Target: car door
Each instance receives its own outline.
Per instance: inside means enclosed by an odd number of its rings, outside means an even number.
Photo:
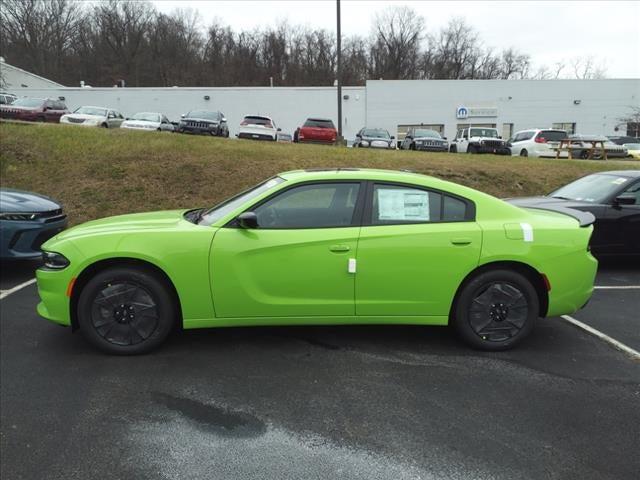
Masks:
[[[358,243],[355,291],[356,299],[356,315],[363,317],[392,316],[440,316],[445,323],[456,290],[466,275],[478,265],[480,255],[482,235],[481,230],[475,221],[475,207],[472,202],[457,196],[420,187],[388,183],[372,183],[368,189],[362,229]]]
[[[401,146],[403,150],[406,150],[410,148],[410,144],[411,144],[414,132],[413,129],[409,129],[406,134],[404,138]]]
[[[616,201],[615,198],[610,201],[606,211],[604,224],[607,230],[607,236],[609,240],[607,250],[601,253],[622,254],[640,254],[640,180],[632,183],[615,196],[635,196],[635,204],[621,204]]]
[[[52,100],[46,100],[44,106],[44,117],[46,122],[56,122],[59,116],[55,108],[55,102]]]
[[[161,122],[160,129],[163,131],[173,131],[174,129],[173,125],[171,124],[166,116],[162,115],[161,118]]]
[[[299,184],[278,193],[250,208],[257,216],[258,228],[244,229],[233,223],[220,229],[215,235],[211,255],[212,294],[217,318],[283,317],[329,317],[354,315],[354,273],[350,272],[350,266],[355,258],[364,190],[360,182],[322,182]]]

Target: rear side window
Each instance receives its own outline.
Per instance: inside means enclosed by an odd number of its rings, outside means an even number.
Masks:
[[[371,216],[371,225],[386,225],[416,223],[454,222],[470,220],[471,214],[468,210],[470,207],[467,202],[452,196],[445,194],[417,188],[392,185],[374,185]]]
[[[315,119],[307,119],[304,125],[304,127],[324,128],[329,129],[335,129],[335,127],[332,121],[331,120]]]
[[[548,141],[559,141],[569,137],[565,131],[549,130],[545,130],[547,131],[542,131],[538,133],[538,138],[543,138]]]
[[[258,227],[265,229],[297,229],[343,227],[351,226],[360,187],[360,183],[322,183],[303,185],[289,189],[268,200],[254,210],[258,218]]]
[[[521,132],[516,135],[514,141],[523,141],[528,140],[532,138],[534,134],[535,133],[531,131],[527,131],[525,132]]]

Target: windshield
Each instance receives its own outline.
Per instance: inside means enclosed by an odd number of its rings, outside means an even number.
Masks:
[[[303,126],[306,127],[322,128],[331,129],[335,129],[333,122],[331,120],[315,119],[308,119]]]
[[[219,117],[217,112],[207,111],[192,111],[186,114],[187,119],[188,118],[198,118],[214,120],[218,120],[220,118]]]
[[[439,139],[441,138],[440,134],[436,131],[435,130],[423,129],[416,129],[414,133],[415,138],[416,137],[422,137],[435,138]]]
[[[485,137],[498,138],[498,135],[497,130],[493,129],[475,128],[471,128],[470,131],[470,136],[473,137]]]
[[[365,129],[363,132],[363,136],[366,137],[374,138],[389,139],[390,137],[389,133],[386,130],[382,129]]]
[[[89,115],[99,116],[106,117],[107,113],[107,110],[103,108],[91,107],[80,107],[73,112],[75,113]]]
[[[137,113],[130,119],[135,120],[151,122],[160,122],[160,116],[158,113],[140,112],[142,113]]]
[[[561,198],[592,203],[603,203],[609,198],[618,190],[629,182],[629,178],[616,175],[606,174],[592,174],[577,180],[551,193],[549,196],[557,198]]]
[[[244,203],[253,199],[277,185],[285,181],[282,177],[274,177],[254,187],[224,201],[203,213],[199,222],[200,225],[210,225],[216,222],[234,210],[240,207]]]
[[[20,98],[15,100],[12,104],[12,106],[31,107],[31,108],[40,106],[44,103],[44,99],[30,98]]]

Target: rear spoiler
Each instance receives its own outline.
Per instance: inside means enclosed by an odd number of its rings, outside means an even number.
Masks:
[[[533,206],[527,205],[518,205],[514,203],[516,205],[522,208],[533,209],[548,211],[564,214],[573,218],[579,222],[580,227],[586,227],[593,224],[596,219],[592,213],[555,205],[537,205]]]

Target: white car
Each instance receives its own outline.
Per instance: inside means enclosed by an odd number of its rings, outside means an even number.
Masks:
[[[490,153],[504,155],[511,155],[511,151],[507,145],[507,142],[501,138],[495,128],[481,127],[471,127],[458,130],[456,137],[449,148],[451,153],[467,153],[471,154]]]
[[[512,156],[533,157],[541,157],[556,158],[556,153],[555,148],[559,146],[560,140],[568,138],[567,132],[563,130],[551,129],[531,129],[516,132],[509,141]],[[566,157],[568,156],[567,152],[561,152],[561,156]]]
[[[124,120],[122,114],[116,110],[103,107],[87,106],[81,106],[72,113],[63,115],[60,119],[60,123],[65,124],[93,127],[114,128],[118,128]]]
[[[174,125],[170,122],[166,116],[160,113],[152,112],[139,112],[124,121],[120,126],[120,128],[148,131],[163,131],[174,132]]]
[[[275,122],[269,117],[258,115],[245,115],[240,125],[238,133],[235,135],[239,138],[261,140],[276,141],[278,134],[282,129],[276,127]]]

